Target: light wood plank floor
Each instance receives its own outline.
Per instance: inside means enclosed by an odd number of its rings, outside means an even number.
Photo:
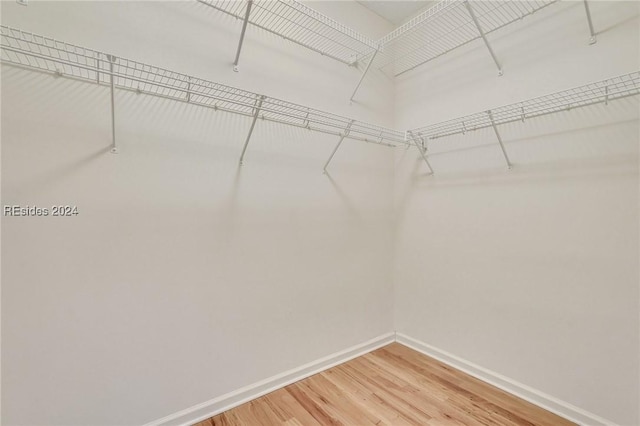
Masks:
[[[197,424],[196,426],[240,425],[246,426],[271,425],[305,426],[318,425],[527,425],[539,425],[560,426],[574,424],[566,420],[402,345],[394,343],[375,351],[273,392]]]

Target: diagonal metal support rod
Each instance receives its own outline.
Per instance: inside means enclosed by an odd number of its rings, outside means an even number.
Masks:
[[[239,162],[240,165],[243,165],[243,161],[248,145],[250,139],[260,112],[263,101],[265,97],[262,94],[258,99],[256,104],[254,113],[251,125],[246,139],[243,148]]]
[[[512,165],[510,161],[505,148],[501,137],[499,133],[496,125],[494,121],[493,116],[491,111],[487,111],[488,116],[498,141],[503,154],[507,164],[508,168],[511,169]]]
[[[353,101],[354,98],[366,75],[368,72],[375,58],[379,51],[379,47],[378,49],[376,49],[368,63],[361,76],[359,81],[352,94],[349,101]]]
[[[114,64],[116,60],[115,56],[111,55],[106,55],[110,65],[109,69],[110,71],[110,89],[111,111],[112,137],[112,142],[111,153],[118,153],[116,142],[115,125],[115,93],[114,70]]]
[[[247,4],[240,37],[235,59],[233,65],[233,71],[238,72],[238,68],[239,60],[243,43],[250,14],[253,2],[253,0],[247,0]]]
[[[413,142],[420,153],[424,161],[428,167],[430,172],[429,174],[433,176],[434,172],[423,149],[420,145],[417,140],[414,136],[411,131],[407,131],[405,137],[406,138],[410,137],[410,138]]]
[[[466,0],[464,3],[472,19],[480,34],[480,35],[484,42],[490,54],[498,69],[498,75],[504,75],[500,64],[490,44],[489,43],[487,38],[478,20],[472,7],[468,0]]]
[[[345,129],[346,130],[342,133],[338,142],[331,154],[329,158],[325,164],[323,168],[324,173],[326,173],[328,165],[332,160],[337,151],[345,138],[349,135],[351,127],[355,120],[351,120]]]
[[[587,19],[590,32],[590,35],[589,44],[595,44],[597,41],[592,21],[588,0],[584,0],[584,5]]]

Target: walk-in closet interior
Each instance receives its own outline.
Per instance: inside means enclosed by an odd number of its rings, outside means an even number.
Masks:
[[[640,425],[640,2],[581,0],[302,1],[290,0],[77,1],[7,0],[0,2],[1,230],[1,423],[6,426],[349,425]]]

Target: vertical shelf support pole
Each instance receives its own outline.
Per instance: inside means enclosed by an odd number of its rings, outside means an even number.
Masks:
[[[100,84],[100,53],[97,53],[96,56],[96,80],[97,84]]]
[[[338,142],[327,161],[326,162],[323,168],[323,171],[326,175],[328,165],[332,160],[337,151],[345,138],[349,135],[350,131],[350,129],[354,121],[355,120],[351,120],[345,129],[343,133],[342,133]]]
[[[263,102],[265,96],[261,95],[260,96],[257,101],[254,112],[252,122],[250,127],[249,132],[245,141],[239,162],[240,165],[243,165],[243,161],[249,141],[251,137]]]
[[[503,142],[493,118],[492,112],[489,110],[487,113],[492,127],[499,143],[502,152],[508,167],[508,169],[512,169],[512,165],[510,161],[505,148]]]
[[[379,46],[374,52],[369,61],[361,76],[359,81],[352,94],[349,101],[353,101],[354,98],[365,77],[369,70],[375,58],[379,51]]]
[[[417,141],[411,131],[407,131],[405,134],[405,139],[411,139],[416,147],[420,153],[422,158],[428,167],[430,172],[428,173],[431,175],[435,174],[422,147]]]
[[[589,0],[584,0],[584,5],[587,19],[589,28],[590,34],[589,44],[594,44],[598,41],[597,40],[593,25],[589,6],[588,1]]]
[[[252,5],[254,0],[248,0],[247,3],[246,9],[239,42],[237,49],[236,56],[233,65],[233,69],[236,73],[239,71],[238,66],[242,47],[251,10]]]
[[[115,93],[114,70],[114,64],[116,60],[116,57],[112,55],[106,55],[109,62],[110,82],[110,89],[111,111],[112,137],[112,142],[111,153],[118,153],[116,142],[115,121]]]
[[[494,51],[489,43],[487,38],[468,0],[464,0],[466,1],[464,3],[474,23],[490,54],[498,69],[498,75],[503,75],[503,71]]]

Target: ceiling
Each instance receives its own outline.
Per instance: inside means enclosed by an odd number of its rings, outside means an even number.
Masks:
[[[419,0],[412,1],[410,0],[361,0],[357,2],[365,7],[397,26],[401,24],[409,18],[415,15],[420,11],[433,5],[437,1]]]

